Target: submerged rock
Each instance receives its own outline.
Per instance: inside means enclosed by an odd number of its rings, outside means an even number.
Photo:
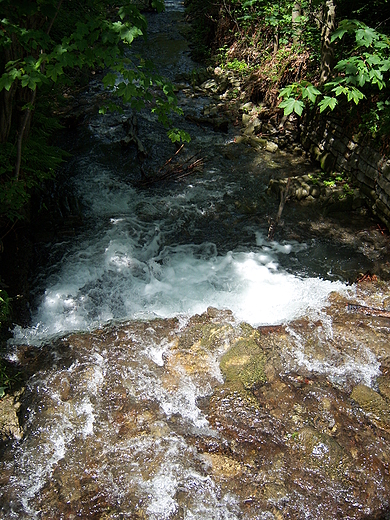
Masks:
[[[357,402],[364,412],[374,424],[381,428],[388,429],[390,430],[390,402],[371,388],[363,384],[360,384],[353,388],[351,395],[352,399]]]

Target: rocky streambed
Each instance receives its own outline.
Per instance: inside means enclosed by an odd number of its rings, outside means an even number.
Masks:
[[[211,309],[182,323],[176,319],[131,322],[90,333],[69,335],[48,348],[18,347],[19,362],[34,373],[21,399],[20,428],[8,429],[10,440],[2,444],[1,518],[102,518],[136,518],[349,519],[388,519],[390,512],[390,289],[383,283],[362,283],[347,290],[345,294],[331,293],[326,307],[290,323],[256,328],[234,320],[230,312]]]

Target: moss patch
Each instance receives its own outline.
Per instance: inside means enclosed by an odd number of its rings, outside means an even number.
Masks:
[[[220,363],[220,367],[227,384],[235,386],[241,386],[246,390],[250,390],[256,385],[266,383],[266,378],[265,371],[266,357],[263,351],[254,338],[242,338],[236,341],[236,342],[222,358]]]
[[[335,479],[343,480],[345,471],[349,467],[351,460],[349,455],[343,447],[333,438],[329,435],[316,431],[312,426],[304,426],[297,434],[292,437],[291,444],[293,448],[299,447],[304,457],[306,466],[315,470],[322,469],[330,479]]]
[[[210,352],[213,352],[223,347],[227,341],[233,329],[231,325],[210,323],[199,323],[192,326],[179,338],[178,347],[182,349],[190,349],[196,346],[200,347]]]

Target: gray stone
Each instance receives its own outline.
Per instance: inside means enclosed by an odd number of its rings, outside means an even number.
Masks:
[[[275,153],[278,149],[278,145],[275,143],[271,141],[267,141],[266,148],[267,151],[273,153]]]
[[[251,112],[253,110],[254,106],[252,102],[246,102],[239,108],[245,112]]]
[[[338,139],[331,143],[333,151],[337,152],[338,153],[343,154],[346,152],[349,141],[347,138],[341,138],[343,139]]]
[[[354,140],[349,140],[347,147],[350,151],[353,151],[357,149],[358,148],[358,144],[353,141]]]
[[[201,88],[205,90],[211,90],[215,91],[218,89],[218,85],[215,79],[208,79],[210,80],[206,80],[203,84],[202,82]]]
[[[215,107],[211,107],[209,113],[210,116],[217,116],[219,112],[218,107],[214,106]]]
[[[383,176],[378,179],[378,181],[377,186],[381,188],[386,194],[390,196],[390,181],[386,180]]]
[[[250,145],[254,147],[265,148],[267,147],[267,143],[268,143],[266,139],[260,138],[255,136],[251,136],[249,139],[249,141]]]
[[[378,215],[381,219],[388,221],[387,210],[381,217],[381,211],[389,206],[390,160],[379,152],[366,136],[361,133],[354,135],[348,133],[331,114],[325,120],[321,117],[315,117],[306,122],[306,127],[302,132],[301,141],[305,149],[309,150],[315,159],[320,162],[322,169],[327,172],[336,171],[351,173],[353,179],[358,182],[362,194],[374,201],[378,201],[375,207]],[[360,198],[354,205],[361,203]]]
[[[304,187],[300,187],[296,190],[295,195],[297,199],[297,200],[301,200],[307,197],[309,194],[308,190],[303,188]]]
[[[382,174],[385,178],[386,179],[390,181],[390,160],[387,160],[382,168]]]
[[[320,196],[321,192],[320,187],[315,185],[310,188],[310,195],[315,198],[318,198]]]
[[[249,125],[251,120],[251,116],[249,114],[245,113],[242,116],[242,122],[244,126],[245,124],[245,126]]]

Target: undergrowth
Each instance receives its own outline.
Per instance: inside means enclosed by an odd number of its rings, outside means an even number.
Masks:
[[[380,12],[370,12],[365,4],[357,2],[353,10],[340,8],[339,27],[332,37],[335,41],[335,72],[340,74],[334,81],[336,95],[320,92],[321,36],[318,13],[308,7],[299,20],[298,37],[293,36],[291,18],[291,2],[276,3],[253,0],[215,2],[211,11],[199,0],[186,0],[197,28],[193,34],[193,45],[200,56],[203,44],[207,43],[207,61],[213,65],[233,71],[240,76],[248,98],[256,104],[263,103],[275,111],[284,108],[284,116],[294,112],[300,116],[308,100],[320,106],[320,110],[333,109],[338,103],[344,115],[348,114],[350,120],[355,122],[354,132],[360,131],[371,136],[383,154],[388,154],[390,150],[390,101],[387,94],[386,74],[390,67],[386,49],[389,45],[389,39],[360,21],[342,19],[351,16],[361,17],[364,9],[364,19],[374,27]],[[345,86],[341,83],[344,77],[348,75]],[[346,104],[341,99],[343,92],[346,97]],[[353,34],[355,30],[357,37],[355,44]],[[203,36],[207,27],[207,39]],[[364,93],[361,88],[365,80]],[[281,96],[284,100],[279,108]],[[385,27],[381,20],[380,29]],[[356,80],[360,84],[355,88]]]
[[[61,128],[56,118],[52,117],[44,107],[39,107],[34,116],[34,123],[29,140],[23,149],[21,171],[19,178],[15,179],[14,168],[17,153],[15,143],[10,141],[0,144],[0,222],[26,219],[26,205],[31,196],[32,190],[40,188],[45,180],[53,178],[65,154],[57,147],[49,143],[55,131]]]

